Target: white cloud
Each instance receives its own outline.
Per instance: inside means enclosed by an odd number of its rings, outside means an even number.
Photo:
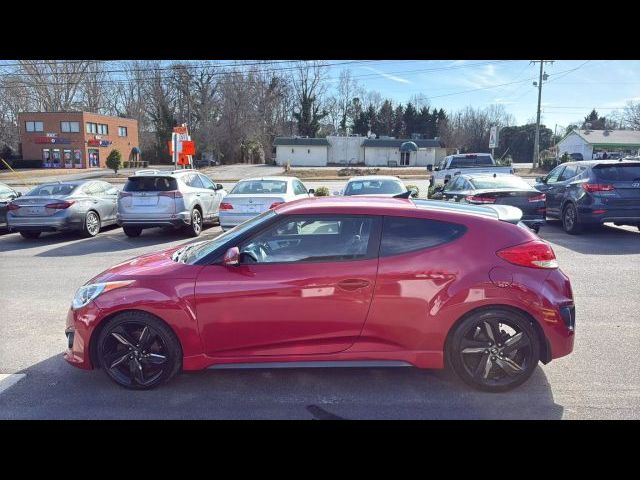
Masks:
[[[371,71],[376,73],[385,78],[396,82],[405,84],[409,84],[412,83],[408,80],[404,78],[395,75],[389,74],[375,68],[367,66],[360,67]]]

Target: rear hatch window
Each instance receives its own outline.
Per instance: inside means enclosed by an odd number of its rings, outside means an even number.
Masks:
[[[463,168],[470,167],[489,166],[493,166],[494,163],[490,155],[480,155],[470,154],[465,156],[453,157],[450,164],[450,168]]]
[[[129,178],[124,187],[123,191],[128,192],[156,192],[177,190],[178,187],[176,179],[172,177],[165,177],[142,176],[136,177]]]
[[[619,164],[604,164],[595,166],[593,170],[596,176],[600,180],[610,182],[631,182],[636,181],[640,182],[640,163],[629,163],[627,164],[621,163]]]

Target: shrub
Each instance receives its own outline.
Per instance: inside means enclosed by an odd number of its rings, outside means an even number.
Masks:
[[[314,195],[317,196],[330,196],[330,192],[329,188],[325,186],[322,186],[315,189]]]
[[[406,185],[407,190],[415,190],[416,193],[411,196],[415,197],[418,197],[420,192],[418,187],[416,185],[410,184],[411,185]]]
[[[340,176],[356,176],[371,175],[375,175],[379,172],[380,168],[364,168],[366,169],[358,168],[349,167],[338,170],[337,175]]]
[[[109,154],[106,160],[106,166],[114,170],[114,171],[117,176],[118,169],[122,168],[122,160],[121,153],[117,149],[113,149]]]

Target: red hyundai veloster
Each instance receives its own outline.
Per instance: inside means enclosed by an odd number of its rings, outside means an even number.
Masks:
[[[487,391],[505,391],[526,381],[537,365],[568,354],[573,350],[575,317],[570,281],[558,267],[552,248],[519,222],[521,212],[513,207],[448,205],[436,201],[378,198],[309,198],[278,206],[209,241],[204,241],[147,255],[119,264],[95,277],[77,291],[67,319],[67,362],[83,369],[102,368],[118,385],[145,390],[168,380],[180,371],[210,368],[353,366],[413,366],[421,368],[451,367],[466,383]]]

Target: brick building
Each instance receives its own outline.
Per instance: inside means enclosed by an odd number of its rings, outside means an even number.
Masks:
[[[114,149],[119,150],[125,162],[134,154],[139,154],[138,122],[136,120],[85,112],[23,112],[18,115],[20,142],[20,153],[23,160],[42,160],[44,168],[86,168],[105,167],[108,154]]]

